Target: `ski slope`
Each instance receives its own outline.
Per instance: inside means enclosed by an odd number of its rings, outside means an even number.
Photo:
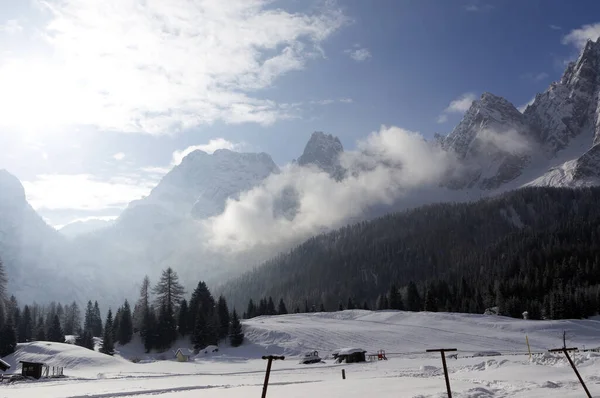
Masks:
[[[42,361],[51,366],[64,366],[66,378],[0,385],[0,397],[80,398],[131,397],[149,398],[159,396],[163,398],[222,397],[240,398],[260,396],[266,363],[259,357],[266,354],[285,354],[286,360],[274,362],[267,397],[361,397],[368,396],[389,397],[436,398],[445,397],[445,387],[439,354],[423,352],[428,348],[458,348],[458,357],[447,360],[454,397],[582,397],[583,393],[572,370],[561,355],[546,353],[547,349],[562,345],[562,331],[567,330],[567,345],[591,348],[600,346],[600,322],[595,320],[567,321],[528,321],[492,316],[440,313],[413,313],[393,311],[369,311],[355,310],[332,313],[298,314],[255,318],[244,322],[245,344],[237,349],[223,344],[218,353],[200,355],[186,363],[175,362],[170,352],[145,354],[139,341],[118,349],[118,355],[111,357],[68,344],[40,342],[20,344],[17,352],[5,358],[13,366],[12,371],[18,371],[20,360]],[[347,347],[360,347],[370,352],[385,348],[390,360],[353,364],[335,364],[329,357],[332,351]],[[593,396],[600,396],[600,355],[594,352],[574,353],[574,359]],[[309,350],[318,350],[325,363],[310,365],[299,365],[299,356]],[[532,350],[540,352],[530,360],[526,352],[525,335],[530,339]],[[492,357],[480,356],[495,350],[505,355]],[[345,368],[347,379],[342,381],[341,370]],[[130,362],[131,358],[142,359],[140,363]]]

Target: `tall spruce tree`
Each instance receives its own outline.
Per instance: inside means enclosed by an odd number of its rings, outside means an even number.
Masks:
[[[230,316],[228,306],[225,297],[220,296],[218,300],[217,307],[217,311],[219,323],[219,330],[218,335],[219,339],[223,339],[227,337],[229,332]]]
[[[63,343],[65,342],[65,337],[60,323],[60,319],[58,314],[54,314],[54,316],[47,334],[47,340],[49,341]]]
[[[92,326],[92,333],[94,337],[99,337],[103,335],[103,331],[102,320],[100,311],[99,306],[97,300],[96,302],[95,300],[93,309]]]
[[[76,345],[92,350],[94,350],[94,342],[93,337],[90,330],[80,330],[80,332],[76,338],[75,343]]]
[[[235,307],[231,317],[231,324],[229,333],[229,337],[230,343],[232,347],[237,347],[242,344],[244,339],[244,335],[242,330],[242,326],[237,314]]]
[[[191,341],[195,350],[198,351],[204,348],[208,345],[207,338],[207,322],[205,318],[205,314],[199,309],[195,317],[195,324],[192,336]]]
[[[178,318],[178,331],[181,336],[184,337],[189,333],[188,321],[189,317],[188,310],[188,305],[186,300],[182,299],[179,309]]]
[[[113,327],[113,318],[111,309],[109,308],[104,329],[104,333],[103,337],[102,346],[99,352],[109,355],[114,355]]]
[[[271,296],[269,296],[266,308],[266,315],[276,315],[277,313],[273,300]]]
[[[84,330],[89,330],[93,335],[94,325],[94,308],[92,303],[90,299],[87,304],[87,305],[84,317],[84,327],[83,325]]]
[[[132,340],[133,334],[133,329],[132,314],[130,306],[126,299],[121,311],[118,329],[117,336],[117,341],[122,345],[128,344]]]
[[[23,312],[21,316],[20,323],[18,329],[18,341],[22,343],[23,342],[27,342],[31,340],[33,336],[33,328],[34,330],[30,307],[27,305],[25,305]]]
[[[38,341],[46,341],[45,324],[42,316],[40,315],[38,319],[35,331],[35,340]]]
[[[177,339],[177,323],[173,314],[174,312],[172,307],[168,304],[162,306],[159,313],[156,337],[155,347],[161,349],[169,348],[173,342]]]
[[[284,302],[282,298],[281,297],[278,307],[278,314],[281,315],[288,314],[287,309]]]

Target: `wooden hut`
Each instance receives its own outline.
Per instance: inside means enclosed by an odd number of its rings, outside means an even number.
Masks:
[[[366,350],[359,348],[346,348],[332,353],[336,363],[349,363],[366,362]]]
[[[175,356],[178,362],[185,362],[189,361],[189,358],[191,353],[189,349],[183,348],[178,348],[175,354]]]
[[[45,365],[42,363],[33,362],[21,361],[22,367],[22,375],[26,377],[32,377],[36,379],[40,379],[42,376],[43,369]]]

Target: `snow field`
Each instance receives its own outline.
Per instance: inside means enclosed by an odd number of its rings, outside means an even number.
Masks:
[[[139,340],[119,349],[121,354],[112,357],[67,344],[41,342],[22,344],[17,352],[5,359],[14,366],[20,360],[41,360],[52,366],[64,366],[68,378],[0,385],[0,397],[78,398],[83,397],[163,397],[167,398],[216,397],[257,397],[261,394],[266,361],[259,359],[262,354],[286,354],[285,361],[274,361],[267,397],[411,397],[446,397],[439,353],[424,354],[426,348],[458,348],[458,358],[447,360],[454,397],[580,397],[584,395],[575,375],[562,355],[546,353],[546,349],[560,346],[563,329],[567,331],[567,345],[591,348],[600,345],[600,322],[593,320],[571,321],[526,321],[494,316],[439,313],[413,313],[393,311],[366,311],[356,310],[332,313],[299,314],[256,318],[243,322],[247,340],[241,348],[222,347],[218,353],[197,357],[193,362],[179,363],[172,360],[154,360],[156,354],[144,356]],[[600,396],[600,354],[594,352],[574,353],[574,359],[593,396]],[[390,360],[355,364],[334,364],[330,352],[345,347],[360,347],[372,353],[385,348]],[[317,350],[326,364],[299,365],[300,355],[309,350]],[[529,338],[533,350],[538,352],[530,363],[526,350],[525,333]],[[479,356],[491,351],[503,352],[503,356]],[[124,358],[142,358],[142,363],[133,363]],[[340,369],[345,369],[347,379],[342,381]]]

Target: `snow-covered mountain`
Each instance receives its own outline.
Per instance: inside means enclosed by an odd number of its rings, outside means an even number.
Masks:
[[[180,164],[172,169],[151,192],[149,196],[131,203],[125,213],[133,211],[140,207],[147,207],[158,208],[163,212],[173,217],[178,218],[184,217],[190,214],[199,219],[218,214],[223,211],[226,199],[237,195],[254,187],[271,174],[278,173],[279,169],[267,153],[240,153],[225,149],[220,149],[211,154],[198,150],[187,155]]]
[[[111,226],[75,238],[70,242],[45,223],[26,202],[23,188],[17,179],[6,172],[0,172],[0,255],[6,263],[12,284],[11,290],[29,298],[50,291],[41,288],[49,275],[59,275],[66,287],[47,295],[55,299],[65,294],[76,296],[75,292],[84,290],[76,280],[92,281],[96,278],[102,286],[115,282],[114,291],[128,289],[145,274],[155,275],[165,266],[174,265],[182,276],[189,275],[193,283],[201,275],[204,280],[223,278],[238,264],[252,265],[275,253],[247,252],[234,256],[224,253],[209,253],[203,246],[202,221],[222,212],[228,200],[258,185],[272,174],[282,172],[266,153],[241,153],[219,149],[212,154],[196,151],[189,154],[163,178],[147,197],[133,202]],[[529,185],[556,186],[600,185],[600,41],[588,42],[578,59],[568,66],[562,78],[536,97],[523,113],[505,99],[486,92],[473,103],[461,122],[447,136],[440,136],[432,143],[453,154],[458,162],[439,186],[426,187],[426,194],[416,188],[401,198],[402,205],[390,204],[391,200],[375,203],[359,217],[365,219],[391,211],[443,200],[465,201]],[[338,137],[315,131],[295,164],[301,167],[317,167],[339,181],[348,178],[339,160],[344,149]],[[273,209],[275,216],[292,220],[298,210],[298,193],[292,188],[285,188]],[[35,280],[24,277],[37,269]],[[109,266],[111,271],[99,272]]]
[[[485,92],[479,100],[474,101],[462,120],[447,137],[437,137],[443,148],[453,151],[462,160],[465,171],[459,178],[446,182],[447,186],[460,189],[477,187],[484,190],[504,190],[525,185],[554,186],[570,186],[597,185],[600,181],[600,101],[600,39],[596,42],[588,41],[579,58],[568,65],[561,79],[551,84],[545,92],[537,94],[532,104],[521,113],[509,101]]]

